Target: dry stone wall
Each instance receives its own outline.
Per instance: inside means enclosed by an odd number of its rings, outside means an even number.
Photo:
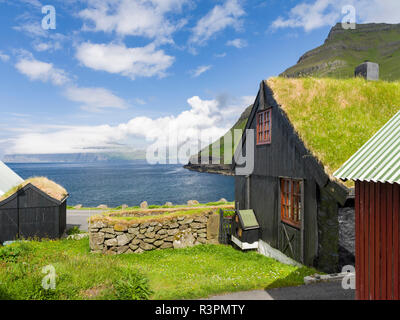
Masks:
[[[122,222],[115,219],[107,219],[90,221],[89,228],[90,250],[95,253],[113,254],[134,253],[140,253],[151,250],[173,248],[182,248],[202,244],[218,242],[219,216],[213,212],[208,212],[196,215],[189,215],[160,220],[148,221],[140,223]]]

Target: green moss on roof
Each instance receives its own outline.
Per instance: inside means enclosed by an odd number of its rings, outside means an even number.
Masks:
[[[358,78],[342,80],[334,79],[321,79],[311,78],[291,79],[278,77],[269,79],[267,83],[273,91],[275,99],[286,113],[295,129],[307,147],[323,164],[327,173],[331,175],[336,170],[347,160],[390,119],[400,110],[400,82],[393,82],[379,81],[373,82]]]

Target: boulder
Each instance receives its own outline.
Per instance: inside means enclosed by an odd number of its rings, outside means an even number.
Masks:
[[[163,240],[158,240],[154,242],[153,245],[157,246],[155,247],[159,247],[165,242]]]
[[[195,240],[195,239],[192,233],[187,231],[182,231],[184,232],[179,232],[179,233],[175,235],[175,239],[173,242],[173,246],[175,249],[182,248],[190,247],[194,246]]]
[[[89,226],[91,229],[98,228],[96,229],[106,228],[107,226],[107,224],[105,222],[101,221],[95,221],[93,222],[89,221]]]
[[[77,204],[79,205],[74,206],[74,209],[78,210],[82,208],[83,207],[82,204]]]
[[[130,234],[122,234],[124,235],[119,235],[117,238],[118,246],[124,246],[130,242],[132,240],[133,236]]]
[[[140,208],[145,209],[149,208],[148,207],[148,205],[147,201],[144,201],[140,204]]]
[[[221,198],[218,202],[223,203],[228,203],[228,202],[225,198]]]
[[[194,217],[194,222],[205,223],[207,223],[208,219],[206,216],[200,216],[195,218]]]
[[[166,206],[172,207],[173,205],[173,203],[171,202],[167,202],[163,205]]]
[[[114,225],[114,230],[118,232],[124,232],[128,230],[128,226],[124,224],[118,223]]]
[[[103,228],[99,231],[106,233],[109,233],[114,234],[115,232],[113,228]]]
[[[123,210],[129,207],[127,204],[123,204],[121,207],[122,211]]]
[[[114,238],[112,239],[107,240],[103,243],[107,246],[110,247],[114,247],[118,245],[118,242],[116,238]]]
[[[96,207],[99,209],[108,209],[108,206],[104,204],[102,204]]]
[[[138,245],[134,244],[130,244],[129,247],[132,251],[136,251],[139,247]]]
[[[118,247],[116,252],[118,253],[116,254],[122,254],[126,252],[129,248],[128,246],[120,246],[122,247]]]
[[[142,250],[147,251],[151,250],[155,248],[153,245],[145,242],[142,242],[139,246]]]
[[[163,249],[171,248],[173,247],[173,243],[171,242],[165,242],[158,248]]]
[[[104,249],[103,248],[104,238],[104,233],[99,232],[99,233],[90,234],[89,243],[91,250],[95,251]]]
[[[188,203],[187,204],[188,206],[199,205],[199,202],[196,200],[190,200],[186,202]]]

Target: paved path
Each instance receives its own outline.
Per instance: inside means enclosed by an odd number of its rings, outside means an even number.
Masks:
[[[67,210],[67,229],[72,228],[70,227],[78,226],[79,228],[80,229],[84,231],[88,231],[88,223],[87,221],[90,216],[102,213],[105,211],[103,210]]]
[[[334,282],[321,283],[294,287],[279,288],[267,290],[260,290],[244,292],[240,292],[210,297],[209,300],[355,300],[355,290],[346,290],[342,289],[340,280]]]

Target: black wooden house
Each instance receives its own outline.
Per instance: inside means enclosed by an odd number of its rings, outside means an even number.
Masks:
[[[61,237],[66,229],[66,219],[67,199],[68,195],[65,189],[46,179],[47,186],[61,190],[61,193],[53,192],[49,192],[49,189],[38,187],[35,183],[35,178],[30,182],[26,182],[19,187],[11,194],[4,199],[0,201],[0,243],[7,241],[19,239],[40,238],[48,238],[53,239]]]
[[[248,209],[254,210],[260,226],[259,250],[263,252],[279,251],[296,261],[310,266],[314,266],[323,271],[334,272],[338,271],[339,255],[339,247],[338,240],[339,234],[338,211],[349,199],[350,189],[333,179],[326,173],[323,165],[307,148],[299,136],[285,112],[274,98],[274,94],[267,81],[263,81],[261,85],[245,130],[253,129],[255,133],[254,170],[249,176],[235,176],[235,198],[237,210]],[[243,155],[246,153],[246,135],[242,136]]]

